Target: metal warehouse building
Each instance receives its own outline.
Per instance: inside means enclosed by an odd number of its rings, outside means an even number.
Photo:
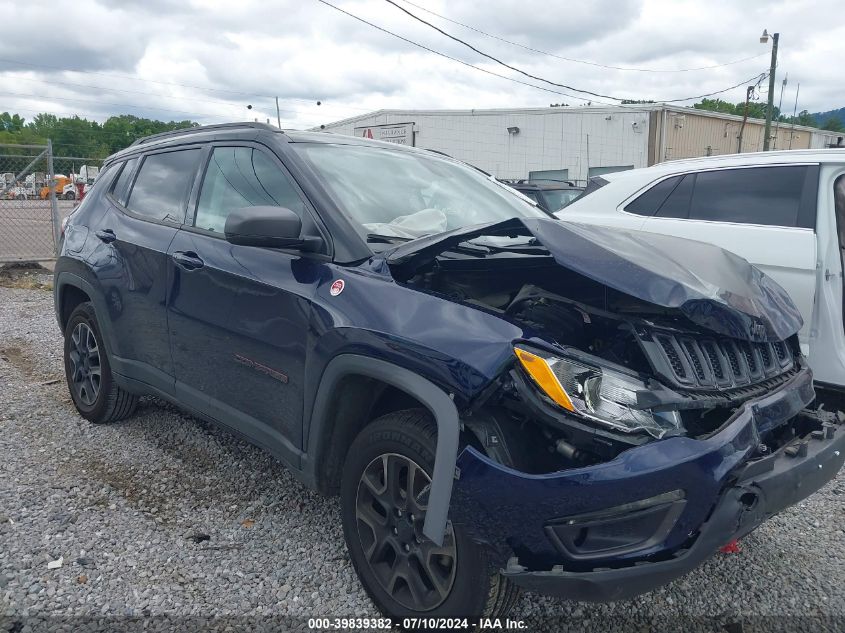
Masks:
[[[760,151],[763,145],[764,121],[750,118],[742,128],[742,117],[687,108],[658,105],[606,107],[558,107],[523,109],[459,110],[382,110],[325,125],[324,131],[372,138],[436,150],[472,164],[501,178],[564,179],[583,181],[592,176],[618,170],[643,167],[667,160],[734,153],[738,150],[741,127],[743,151]],[[843,144],[842,135],[813,128],[772,123],[772,149],[824,148]]]

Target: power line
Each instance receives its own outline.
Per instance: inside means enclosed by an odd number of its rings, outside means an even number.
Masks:
[[[537,53],[560,59],[564,61],[609,69],[624,71],[651,73],[674,73],[689,72],[713,69],[737,64],[767,55],[767,52],[724,63],[707,66],[681,69],[655,69],[617,66],[590,61],[566,57],[518,43],[486,32],[472,26],[447,17],[408,0],[402,0],[403,2],[432,15],[490,38]]]
[[[544,87],[529,83],[482,68],[460,59],[451,56],[404,37],[377,25],[347,11],[325,0],[318,0],[316,1],[333,9],[373,28],[426,51],[484,73],[490,75],[523,85],[547,92],[564,96],[576,99],[582,99],[583,97]],[[613,105],[606,102],[601,102],[607,105]]]
[[[392,0],[384,0],[414,19],[435,30],[452,40],[497,63],[513,71],[532,79],[558,87],[592,96],[619,101],[633,101],[628,97],[620,97],[599,93],[552,81],[525,71],[509,64],[477,48],[471,44],[449,33],[409,11]],[[759,73],[752,78],[725,89],[701,95],[674,99],[659,99],[653,100],[665,103],[670,103],[702,98],[731,90],[759,77]],[[324,0],[317,0],[326,4]]]

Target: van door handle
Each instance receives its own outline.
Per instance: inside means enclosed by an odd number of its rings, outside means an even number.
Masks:
[[[177,251],[172,254],[173,260],[181,267],[187,270],[195,270],[204,267],[204,262],[195,252],[189,251]]]
[[[114,242],[116,240],[116,236],[112,229],[104,229],[102,230],[96,231],[95,235],[103,242],[107,244]]]

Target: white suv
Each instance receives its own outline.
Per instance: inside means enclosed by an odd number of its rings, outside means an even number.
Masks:
[[[646,168],[608,174],[592,179],[583,195],[556,215],[570,221],[619,227],[684,237],[714,244],[742,256],[778,282],[789,292],[802,314],[805,324],[799,334],[802,351],[808,355],[817,381],[845,391],[845,322],[843,318],[843,255],[845,247],[845,149],[779,151],[731,155],[668,162]]]

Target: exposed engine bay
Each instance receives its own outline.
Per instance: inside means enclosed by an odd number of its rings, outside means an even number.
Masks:
[[[747,341],[719,335],[693,322],[679,310],[660,306],[621,292],[559,265],[549,256],[524,256],[520,257],[440,258],[406,281],[411,284],[495,314],[520,326],[525,333],[525,345],[517,345],[513,367],[500,377],[498,386],[466,423],[480,439],[496,437],[502,462],[538,473],[607,461],[630,447],[673,435],[704,438],[726,425],[743,402],[765,395],[786,382],[801,369],[795,336],[785,341]],[[790,433],[771,434],[773,445],[761,450],[775,450]]]

